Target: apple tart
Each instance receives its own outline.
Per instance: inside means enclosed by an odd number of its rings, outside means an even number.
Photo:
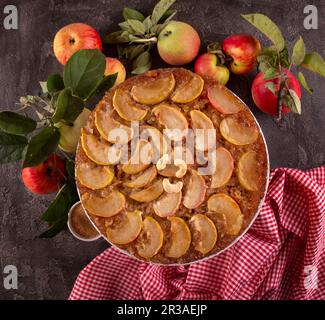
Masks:
[[[82,204],[94,225],[111,244],[139,259],[161,264],[180,264],[194,262],[213,255],[228,247],[246,230],[258,212],[266,190],[268,174],[268,157],[264,138],[256,121],[246,105],[229,90],[210,79],[206,79],[185,69],[176,68],[154,70],[131,78],[107,92],[89,117],[87,125],[83,128],[76,155],[76,180]]]

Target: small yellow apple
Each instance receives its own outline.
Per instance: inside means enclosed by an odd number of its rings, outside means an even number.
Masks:
[[[115,86],[123,82],[125,82],[124,81],[126,77],[126,71],[124,66],[118,59],[109,57],[106,57],[106,63],[105,76],[112,75],[110,74],[118,73],[117,80],[116,78]]]
[[[65,124],[61,122],[60,122],[55,125],[59,128],[60,134],[59,148],[63,151],[69,153],[75,153],[78,143],[81,131],[81,128],[85,126],[88,118],[91,112],[89,109],[85,108],[82,112],[76,119],[73,123],[74,124]]]

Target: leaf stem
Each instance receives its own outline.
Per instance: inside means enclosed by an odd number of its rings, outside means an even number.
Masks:
[[[142,39],[137,39],[130,41],[133,43],[157,43],[158,39],[158,38],[154,36],[154,37]]]

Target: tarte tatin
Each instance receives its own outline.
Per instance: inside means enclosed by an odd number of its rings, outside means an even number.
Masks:
[[[268,173],[268,160],[266,145],[257,123],[246,105],[229,90],[213,80],[203,78],[187,70],[179,68],[153,70],[131,78],[107,92],[90,116],[87,125],[83,128],[76,156],[76,177],[82,205],[95,225],[109,242],[138,259],[161,264],[178,264],[194,262],[213,255],[227,247],[245,231],[256,214],[265,193]],[[208,138],[208,132],[214,132],[213,140]],[[115,134],[122,129],[123,135]]]

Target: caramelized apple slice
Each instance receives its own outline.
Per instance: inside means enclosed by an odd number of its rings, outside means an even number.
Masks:
[[[151,105],[152,104],[156,104],[166,99],[170,95],[173,90],[175,86],[175,79],[172,72],[167,74],[164,74],[157,78],[151,78],[147,79],[144,83],[138,85],[134,85],[131,90],[131,92],[133,99],[140,103],[145,104]]]
[[[237,174],[238,179],[241,185],[246,189],[250,191],[258,191],[258,188],[259,176],[257,168],[258,166],[256,156],[257,158],[257,155],[255,151],[251,150],[243,154],[240,158],[238,163]]]
[[[176,173],[179,169],[176,165],[172,164],[167,164],[165,168],[161,170],[158,171],[159,174],[165,177],[175,177],[176,175]]]
[[[186,103],[190,102],[194,100],[200,96],[202,92],[204,84],[204,80],[198,75],[194,74],[190,80],[182,85],[176,88],[176,89],[171,99],[175,102],[178,103]]]
[[[129,121],[139,121],[143,119],[146,115],[148,111],[140,107],[142,106],[138,104],[128,95],[129,94],[121,89],[116,89],[115,93],[113,97],[113,104],[114,108],[122,119]]]
[[[192,123],[192,127],[196,136],[196,148],[199,150],[203,151],[207,150],[211,147],[215,147],[215,138],[216,140],[215,129],[213,123],[208,116],[207,116],[202,112],[198,110],[192,110],[190,113]]]
[[[220,131],[222,136],[229,142],[236,145],[245,145],[253,143],[257,140],[258,136],[258,129],[254,126],[247,126],[241,123],[235,119],[228,117],[221,121],[220,126]]]
[[[237,113],[243,109],[243,103],[230,91],[225,87],[224,86],[215,84],[215,85],[209,87],[207,91],[208,98],[212,106],[220,112],[224,114],[233,114]]]
[[[90,189],[94,190],[103,188],[109,185],[112,181],[114,177],[114,173],[108,167],[98,166],[84,162],[86,163],[81,163],[76,166],[76,176],[79,182],[84,186]]]
[[[168,193],[166,192],[162,197],[153,204],[153,208],[156,214],[161,217],[169,217],[174,215],[178,209],[181,203],[182,196],[182,192],[174,193]]]
[[[97,136],[91,134],[87,134],[83,128],[81,134],[81,145],[88,158],[94,162],[100,165],[109,165],[118,162],[121,156],[121,150],[105,141],[100,140]]]
[[[130,188],[141,188],[147,185],[153,181],[156,177],[157,175],[157,171],[155,167],[156,166],[152,166],[147,169],[141,174],[133,180],[125,182],[124,185]]]
[[[101,109],[97,109],[95,113],[95,124],[97,129],[102,137],[106,140],[112,143],[126,144],[131,140],[133,136],[133,132],[132,128],[122,124],[116,120],[108,113]]]
[[[162,194],[164,190],[163,187],[162,182],[161,180],[157,180],[157,181],[147,188],[140,191],[135,192],[130,194],[129,196],[130,198],[139,202],[150,202],[156,199]]]
[[[143,224],[142,232],[140,235],[140,240],[143,240],[137,246],[137,251],[140,256],[146,259],[148,259],[152,257],[158,253],[162,246],[164,236],[163,231],[160,225],[154,218],[148,216],[144,219]]]
[[[184,197],[183,204],[186,208],[190,209],[194,209],[200,206],[203,202],[205,197],[206,191],[206,186],[204,178],[198,174],[198,172],[194,170],[191,170],[191,176],[187,186],[186,192]]]
[[[240,231],[242,226],[243,220],[243,215],[239,206],[231,197],[223,193],[219,193],[211,196],[208,201],[208,210],[210,211],[219,213],[224,215],[226,219],[227,230],[227,234],[232,235],[237,235]]]
[[[159,123],[165,127],[167,129],[177,129],[182,131],[188,129],[188,123],[186,118],[183,114],[178,108],[170,106],[170,105],[164,103],[155,107],[152,111],[153,113],[156,117]]]
[[[113,243],[122,245],[127,244],[133,241],[137,238],[141,231],[142,227],[142,212],[137,210],[130,212],[126,212],[122,219],[119,223],[115,224],[114,223],[111,227],[107,227],[106,232],[107,237],[109,241]]]
[[[140,138],[145,140],[150,141],[153,151],[155,155],[155,161],[159,161],[158,160],[162,155],[167,153],[168,149],[168,145],[166,140],[164,136],[161,132],[161,131],[156,128],[155,127],[146,125],[147,126],[141,126],[140,129]]]
[[[216,156],[216,169],[214,174],[212,175],[211,180],[211,188],[219,188],[225,185],[229,180],[231,178],[234,167],[234,160],[232,156],[228,150],[222,147],[220,147],[216,149],[215,158]]]
[[[140,139],[138,143],[135,151],[128,163],[122,165],[121,169],[126,173],[131,175],[136,174],[143,171],[144,170],[149,166],[152,159],[152,149],[151,145],[148,141],[141,139]]]
[[[216,243],[217,239],[217,231],[215,226],[212,220],[205,215],[201,214],[194,214],[189,221],[192,230],[194,249],[204,254],[206,254],[212,250]]]
[[[101,217],[111,217],[117,214],[124,208],[125,204],[125,198],[123,194],[115,190],[113,190],[108,196],[104,197],[100,197],[94,194],[86,193],[82,195],[82,203],[86,210],[92,214]]]
[[[171,244],[166,253],[166,257],[167,256],[171,258],[179,258],[185,254],[188,250],[190,246],[191,242],[191,234],[189,228],[186,223],[182,218],[176,217],[171,217],[169,219],[171,223],[171,229],[170,227],[171,235]]]

